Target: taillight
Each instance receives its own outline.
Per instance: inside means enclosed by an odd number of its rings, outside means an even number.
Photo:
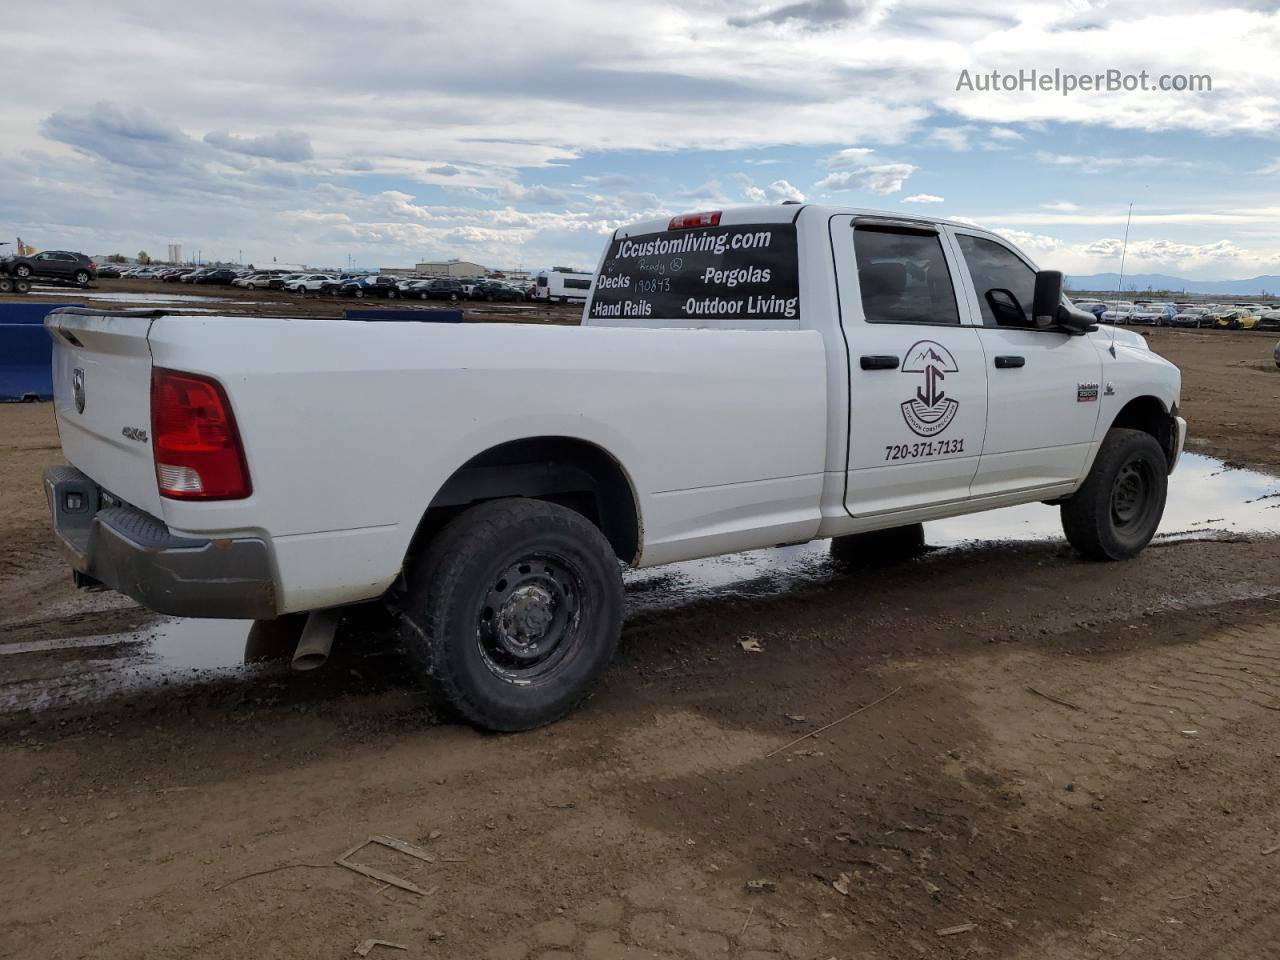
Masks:
[[[670,221],[668,229],[672,230],[713,226],[717,226],[721,218],[721,211],[708,211],[674,216]]]
[[[152,374],[151,393],[152,444],[157,478],[162,496],[175,499],[198,500],[245,499],[251,492],[251,484],[242,446],[231,407],[224,389],[217,381],[207,377],[154,367]]]

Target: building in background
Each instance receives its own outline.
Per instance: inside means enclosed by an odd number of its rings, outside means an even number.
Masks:
[[[444,261],[432,261],[416,263],[415,272],[432,276],[453,277],[483,277],[489,273],[488,269],[477,263],[455,259]]]
[[[173,264],[177,264],[182,262],[182,244],[168,243],[167,262]]]

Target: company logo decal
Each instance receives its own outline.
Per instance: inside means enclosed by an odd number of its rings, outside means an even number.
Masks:
[[[1099,385],[1096,383],[1083,383],[1078,385],[1077,396],[1077,402],[1097,402],[1099,395]]]
[[[943,432],[953,421],[959,409],[959,401],[947,396],[942,386],[947,374],[958,372],[958,366],[948,349],[934,341],[922,340],[911,347],[901,368],[902,373],[923,375],[923,383],[916,387],[916,396],[900,405],[904,419],[911,431],[922,437],[933,437]]]

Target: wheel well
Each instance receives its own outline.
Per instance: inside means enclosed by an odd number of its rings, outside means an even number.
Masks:
[[[1174,445],[1176,441],[1172,415],[1156,397],[1144,396],[1133,399],[1125,405],[1112,423],[1112,428],[1126,428],[1140,430],[1148,433],[1156,439],[1165,453],[1167,461],[1171,464],[1175,455]]]
[[[580,513],[599,527],[621,560],[630,563],[638,557],[640,544],[640,522],[637,504],[628,478],[619,463],[601,447],[575,438],[550,436],[524,439],[505,443],[481,453],[464,464],[442,485],[430,504],[417,529],[410,550],[412,554],[454,516],[479,502],[513,496],[552,501]]]

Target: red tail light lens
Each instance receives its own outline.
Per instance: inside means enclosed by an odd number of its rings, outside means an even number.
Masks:
[[[668,230],[674,230],[702,227],[717,226],[721,218],[721,211],[708,211],[675,216],[670,220]]]
[[[249,497],[252,489],[243,449],[229,401],[221,384],[211,378],[154,367],[151,387],[152,444],[158,484],[163,497],[188,500],[223,500]]]

